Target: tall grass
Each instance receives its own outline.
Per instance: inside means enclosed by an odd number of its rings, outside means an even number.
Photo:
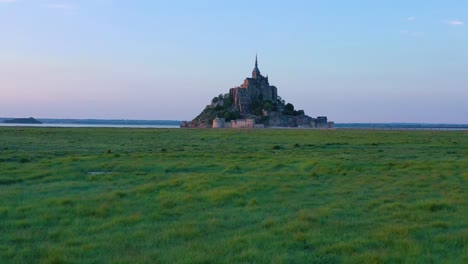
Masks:
[[[212,262],[337,263],[468,263],[468,172],[468,136],[465,132],[409,131],[405,132],[387,131],[244,130],[112,129],[108,128],[24,128],[4,127],[0,131],[0,263],[203,263]]]

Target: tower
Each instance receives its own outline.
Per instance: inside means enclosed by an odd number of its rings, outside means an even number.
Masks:
[[[255,66],[252,72],[252,78],[256,79],[257,77],[261,76],[260,70],[258,68],[258,63],[257,56],[256,54],[255,62]]]

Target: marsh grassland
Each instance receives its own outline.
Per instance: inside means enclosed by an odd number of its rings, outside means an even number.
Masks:
[[[414,131],[377,131],[247,130],[118,129],[104,128],[26,128],[0,127],[0,263],[197,263],[225,262],[290,263],[468,263],[468,132]]]

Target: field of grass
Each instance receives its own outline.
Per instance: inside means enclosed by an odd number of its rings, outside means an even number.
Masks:
[[[468,132],[405,131],[226,130],[79,128],[28,128],[2,127],[0,134],[0,263],[210,263],[214,262],[315,263],[468,263]]]

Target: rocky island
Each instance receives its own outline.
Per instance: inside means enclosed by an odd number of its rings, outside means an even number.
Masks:
[[[229,93],[223,94],[213,98],[210,104],[206,106],[202,112],[190,122],[185,121],[181,123],[181,127],[197,128],[249,128],[275,127],[293,127],[316,128],[333,128],[334,122],[328,122],[327,117],[324,116],[313,118],[305,114],[304,110],[295,110],[294,105],[286,102],[279,96],[277,87],[270,85],[268,77],[261,74],[258,65],[258,61],[256,56],[255,62],[255,66],[252,72],[252,77],[245,79],[242,85],[230,89]]]
[[[28,117],[30,118],[17,118],[6,120],[3,121],[3,123],[20,124],[42,124],[42,122],[37,120],[32,117]]]

